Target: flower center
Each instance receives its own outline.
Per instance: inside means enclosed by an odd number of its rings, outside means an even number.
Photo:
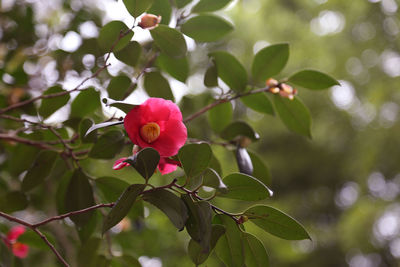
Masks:
[[[140,132],[141,137],[148,143],[151,143],[158,139],[158,138],[160,134],[160,128],[158,124],[154,122],[149,122],[141,127]]]

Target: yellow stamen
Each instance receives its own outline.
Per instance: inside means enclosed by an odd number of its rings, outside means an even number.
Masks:
[[[141,137],[148,143],[151,143],[158,139],[158,138],[160,134],[160,128],[158,124],[154,122],[149,122],[141,127],[140,132]]]

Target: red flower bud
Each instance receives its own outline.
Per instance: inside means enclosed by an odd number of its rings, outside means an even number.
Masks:
[[[148,29],[150,30],[158,26],[158,25],[161,21],[162,16],[158,16],[151,14],[145,14],[141,19],[141,20],[138,25],[139,26],[144,29]]]

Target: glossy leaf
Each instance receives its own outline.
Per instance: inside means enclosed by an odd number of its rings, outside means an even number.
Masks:
[[[235,152],[237,164],[238,164],[239,172],[244,174],[251,175],[253,174],[253,170],[254,170],[252,162],[248,152],[246,148],[238,147]]]
[[[254,141],[258,140],[259,139],[259,135],[245,122],[241,121],[237,121],[232,123],[225,127],[223,131],[219,134],[223,139],[231,141],[240,137],[247,137]]]
[[[136,41],[130,41],[125,47],[118,51],[114,52],[115,57],[119,60],[128,65],[134,67],[138,64],[140,57],[142,53],[142,48],[140,44]]]
[[[228,188],[227,187],[224,183],[222,179],[218,173],[213,169],[209,168],[208,168],[204,171],[203,176],[203,185],[206,186],[217,189],[219,192],[224,193],[228,192]]]
[[[16,211],[23,210],[29,205],[26,195],[21,192],[17,191],[10,191],[6,193],[1,195],[0,196],[0,211],[2,211],[8,213],[14,212]]]
[[[66,105],[70,98],[70,94],[65,94],[67,95],[64,95],[52,98],[46,98],[42,100],[40,107],[38,111],[40,115],[44,118],[46,118],[53,114],[56,111],[65,105]],[[57,85],[52,87],[51,87],[44,92],[43,95],[55,94],[65,92],[65,90],[63,90],[61,86]]]
[[[295,240],[310,239],[310,237],[306,231],[303,226],[294,219],[288,215],[274,208],[268,206],[262,205],[257,205],[247,209],[244,213],[249,219],[252,222],[262,229],[271,234],[284,239],[291,240]]]
[[[111,177],[100,177],[95,180],[96,186],[102,193],[104,196],[105,200],[109,202],[113,202],[117,200],[118,198],[124,191],[129,185],[128,183],[124,181],[117,178]]]
[[[214,87],[218,86],[218,76],[217,67],[213,64],[207,69],[204,78],[204,85],[207,87]]]
[[[275,108],[279,116],[288,129],[294,132],[310,138],[311,138],[311,116],[306,106],[296,97],[292,100],[285,98],[280,97],[279,95],[274,95],[274,102]]]
[[[157,58],[156,64],[164,71],[166,72],[176,79],[184,83],[185,83],[187,78],[189,74],[189,63],[187,57],[177,58],[169,57],[168,55],[161,53]]]
[[[219,51],[217,52],[213,52],[208,55],[214,59],[217,67],[218,76],[234,91],[239,92],[244,91],[247,85],[248,78],[247,73],[245,69],[241,63],[232,55],[227,52],[223,51]]]
[[[263,184],[253,177],[251,176],[239,173],[232,173],[224,178],[223,181],[228,188],[228,192],[225,194],[219,196],[221,197],[235,199],[249,201],[256,201],[264,199],[270,196],[270,192],[268,188]]]
[[[129,29],[123,22],[119,21],[111,21],[102,27],[99,33],[98,40],[99,45],[103,52],[109,52],[114,44],[116,43],[114,47],[112,52],[117,52],[125,47],[130,41],[134,34],[132,30],[126,35],[120,39],[120,34],[125,34]],[[150,2],[146,0],[145,2]]]
[[[160,23],[163,24],[167,25],[169,24],[172,12],[172,8],[171,5],[170,0],[154,0],[153,3],[153,4],[149,10],[146,12],[149,14],[154,14],[162,17],[162,19]]]
[[[110,106],[115,107],[126,113],[126,114],[130,112],[129,111],[137,105],[136,105],[121,101],[116,101],[112,99],[108,98],[103,98],[102,100],[105,105],[106,103],[106,106]]]
[[[255,236],[251,234],[244,232],[243,231],[242,236],[243,243],[245,258],[245,263],[246,267],[268,267],[269,265],[269,258],[266,250],[262,242]]]
[[[113,99],[120,100],[124,99],[124,97],[130,86],[132,82],[130,78],[124,75],[120,75],[113,78],[111,80],[107,88],[107,90],[109,97]]]
[[[128,158],[128,159],[124,161],[127,162],[138,171],[139,174],[147,181],[154,173],[160,160],[160,156],[157,150],[149,147],[143,149],[134,155]]]
[[[280,73],[285,66],[288,60],[289,56],[289,46],[286,42],[281,44],[277,44],[266,47],[262,49],[255,55],[252,66],[252,75],[254,79],[258,82],[263,82],[268,79]]]
[[[197,13],[215,11],[221,9],[227,5],[231,0],[217,0],[219,1],[213,0],[200,0],[192,9],[191,11],[194,13]]]
[[[214,132],[218,133],[222,131],[232,120],[233,114],[233,110],[232,105],[230,102],[226,102],[218,105],[208,111],[208,118],[210,125]]]
[[[71,106],[71,112],[70,117],[73,118],[75,117],[80,118],[84,117],[87,115],[89,115],[101,107],[100,98],[100,93],[98,92],[93,88],[89,88],[82,91],[80,92],[76,98],[72,101]]]
[[[92,148],[89,153],[89,157],[99,159],[110,159],[115,157],[115,155],[119,153],[122,149],[124,145],[124,136],[121,131],[117,130],[110,130],[99,137],[98,141],[96,142]]]
[[[274,115],[274,111],[273,106],[269,98],[262,92],[259,93],[250,95],[243,97],[239,99],[248,107],[258,112],[271,115]]]
[[[114,206],[104,220],[102,230],[103,234],[112,227],[118,223],[126,216],[139,195],[144,189],[147,186],[143,184],[133,184],[128,187],[122,194],[116,202]]]
[[[79,129],[79,133],[82,143],[92,143],[96,141],[97,139],[97,129],[98,128],[94,127],[94,122],[93,120],[89,118],[85,118],[80,122]],[[92,127],[96,129],[91,129]]]
[[[212,155],[211,147],[205,143],[199,144],[189,144],[184,146],[179,150],[178,155],[180,161],[185,172],[187,177],[194,177],[202,173],[208,166],[210,162]]]
[[[167,216],[177,229],[181,230],[183,229],[188,218],[188,212],[185,203],[178,197],[176,195],[165,189],[157,189],[143,194],[143,200],[147,201],[159,209],[167,215]]]
[[[252,152],[248,151],[248,152],[250,156],[253,167],[253,172],[252,176],[267,186],[271,184],[271,177],[270,172],[267,166],[261,159],[258,155]]]
[[[136,18],[137,17],[148,10],[151,6],[153,4],[153,0],[123,0],[123,2],[126,8],[131,15]]]
[[[313,70],[304,70],[296,73],[289,77],[288,81],[294,84],[308,89],[315,90],[320,90],[328,88],[335,85],[340,85],[339,82],[330,76],[321,72]]]
[[[190,37],[199,42],[213,42],[219,40],[233,30],[233,25],[229,22],[222,18],[214,15],[199,15],[194,17],[193,17],[185,22],[181,27],[181,31],[186,35]]]
[[[168,81],[166,78],[161,75],[161,73],[157,72],[149,72],[145,74],[144,79],[144,87],[147,93],[150,97],[157,97],[166,99],[174,101],[174,97]]]
[[[187,49],[186,42],[182,34],[178,31],[165,25],[160,25],[150,31],[151,35],[153,38],[155,43],[161,51],[171,57],[178,58],[183,57],[187,54]]]

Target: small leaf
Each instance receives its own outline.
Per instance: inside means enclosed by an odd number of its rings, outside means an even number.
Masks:
[[[78,117],[76,118],[81,118],[87,116],[85,115],[89,115],[101,107],[100,98],[100,93],[94,90],[94,88],[89,88],[82,91],[80,92],[76,98],[72,101],[71,106],[71,112],[70,117],[73,118]]]
[[[240,137],[247,137],[254,141],[258,140],[259,139],[259,135],[245,122],[239,121],[237,121],[232,123],[225,127],[223,131],[219,135],[224,139],[229,141],[234,140]]]
[[[124,191],[129,185],[128,183],[124,181],[117,178],[111,177],[100,177],[95,180],[96,186],[102,193],[104,196],[105,200],[109,202],[113,202],[117,200],[118,198]]]
[[[158,57],[156,63],[161,69],[169,74],[176,79],[184,83],[185,83],[187,78],[189,74],[189,65],[187,57],[177,58],[169,57],[168,55],[161,53]]]
[[[191,11],[194,13],[197,13],[215,11],[221,9],[227,5],[231,0],[217,0],[219,1],[211,0],[200,0],[193,8]]]
[[[168,81],[166,78],[161,75],[161,73],[157,72],[147,72],[149,73],[145,73],[144,80],[144,87],[147,93],[150,97],[157,97],[166,99],[174,101],[174,97]]]
[[[218,76],[217,67],[213,64],[207,69],[204,78],[204,85],[207,87],[214,87],[218,86]]]
[[[315,90],[320,90],[328,88],[335,85],[340,85],[339,82],[330,76],[321,72],[313,70],[304,70],[296,73],[289,77],[288,81],[294,84],[308,89]]]
[[[270,185],[271,183],[271,177],[270,172],[268,168],[264,163],[259,157],[258,155],[252,152],[248,151],[249,154],[252,162],[253,168],[254,168],[252,176],[254,177],[261,182],[266,185]]]
[[[172,8],[171,5],[170,0],[154,0],[154,2],[150,9],[146,12],[149,14],[153,14],[158,15],[162,17],[161,23],[167,25],[169,24],[172,12]]]
[[[271,102],[267,96],[263,92],[259,92],[261,93],[258,93],[239,98],[246,106],[258,112],[271,115],[274,115],[274,111],[273,106]]]
[[[199,15],[194,17],[193,17],[184,23],[181,27],[182,32],[186,35],[190,37],[199,42],[213,42],[219,40],[233,30],[233,25],[224,19],[220,17],[213,15]]]
[[[79,129],[80,138],[83,144],[84,143],[94,143],[96,140],[97,142],[97,128],[93,129],[90,129],[94,126],[94,122],[92,119],[86,118],[80,122]]]
[[[103,225],[102,232],[103,234],[112,227],[121,221],[128,213],[136,199],[146,186],[147,185],[141,184],[133,184],[128,187],[122,194],[116,202],[114,206],[104,220]]]
[[[199,144],[189,144],[184,146],[179,150],[178,155],[180,161],[185,172],[188,177],[194,177],[202,173],[208,166],[210,162],[212,155],[211,147],[205,143]]]
[[[113,78],[111,80],[107,88],[107,91],[110,98],[118,100],[123,100],[124,96],[132,82],[131,79],[124,75],[120,75]]]
[[[124,136],[121,131],[117,130],[112,130],[103,134],[94,145],[89,153],[89,157],[99,159],[110,159],[115,157],[115,155],[119,153],[122,149],[124,145]]]
[[[136,154],[128,158],[128,159],[124,161],[127,162],[138,171],[139,174],[147,181],[154,173],[160,160],[160,156],[157,150],[156,150],[152,148],[148,147],[143,149]]]
[[[48,150],[44,150],[39,153],[36,158],[33,164],[26,174],[23,180],[21,187],[23,191],[27,192],[39,185],[43,183],[46,178],[47,178],[51,171],[55,161],[58,157],[58,153],[54,151]]]
[[[274,208],[268,206],[262,205],[257,205],[252,207],[251,207],[243,213],[250,219],[251,223],[252,222],[262,229],[266,231],[271,234],[284,239],[291,240],[295,240],[310,239],[310,237],[302,225],[288,215]]]
[[[266,250],[262,242],[256,237],[255,236],[245,232],[242,233],[242,238],[244,246],[245,260],[246,267],[268,267],[269,265],[269,258]]]
[[[126,113],[126,114],[137,105],[128,103],[121,101],[114,101],[113,99],[107,98],[103,98],[102,100],[105,105],[106,103],[106,106],[110,106],[115,107]]]
[[[285,66],[288,60],[289,56],[289,46],[286,42],[282,44],[277,44],[266,47],[262,49],[255,55],[254,60],[252,66],[252,74],[254,79],[258,82],[263,82],[269,78],[273,77],[275,75],[279,74]]]
[[[99,45],[103,52],[109,52],[113,45],[115,44],[112,52],[117,52],[125,47],[130,41],[134,34],[131,30],[127,35],[123,37],[119,40],[121,34],[125,34],[129,29],[123,22],[119,21],[111,21],[102,27],[99,33],[98,40]]]
[[[228,192],[228,188],[227,187],[223,182],[222,178],[220,176],[214,169],[208,168],[204,171],[203,176],[203,186],[206,186],[211,187],[216,189],[220,192],[222,193],[226,193]]]
[[[264,199],[270,196],[270,192],[268,188],[263,184],[253,177],[251,176],[239,173],[232,173],[224,178],[223,181],[228,188],[228,193],[219,196],[221,197],[249,201],[256,201]]]
[[[178,58],[183,57],[187,54],[187,49],[186,42],[182,34],[178,31],[165,25],[159,25],[150,31],[151,35],[153,38],[155,43],[160,49],[164,53],[171,57]]]
[[[238,166],[240,173],[251,175],[253,174],[253,167],[251,159],[246,149],[247,148],[238,147],[236,150],[236,158]]]
[[[233,91],[238,92],[244,91],[247,85],[248,78],[247,73],[245,69],[239,61],[232,55],[227,52],[223,51],[219,51],[217,52],[213,52],[208,55],[213,58],[214,58],[217,69],[218,75]]]
[[[153,4],[153,0],[123,0],[123,2],[126,8],[131,15],[136,18],[137,17],[148,10],[151,6]]]
[[[131,42],[127,44],[124,48],[118,51],[114,51],[114,54],[117,59],[130,66],[134,67],[138,64],[140,57],[142,53],[142,48],[140,44],[136,41],[131,41]]]
[[[14,212],[16,211],[23,210],[29,205],[26,195],[21,192],[17,191],[12,191],[4,194],[0,195],[0,211],[2,211],[8,213]]]
[[[174,194],[167,190],[163,189],[156,189],[151,191],[150,191],[143,194],[143,200],[148,202],[155,206],[163,212],[164,212],[174,225],[177,229],[181,230],[183,229],[188,218],[188,212],[185,203],[178,197]]]
[[[208,117],[210,125],[214,132],[218,133],[222,131],[231,121],[233,116],[233,110],[232,105],[230,102],[226,102],[218,105],[208,111]]]
[[[68,100],[69,100],[71,95],[67,94],[65,95],[64,95],[52,98],[43,99],[41,103],[40,107],[38,111],[40,115],[44,118],[46,118],[53,114],[56,111],[62,107],[67,104]],[[63,90],[61,86],[57,85],[47,89],[43,94],[44,95],[54,94],[59,93],[65,92],[65,90]]]
[[[274,104],[278,114],[282,121],[286,126],[289,130],[307,137],[311,138],[311,117],[309,111],[305,105],[296,97],[292,100],[286,99],[288,98],[283,98],[278,95],[274,95]]]

